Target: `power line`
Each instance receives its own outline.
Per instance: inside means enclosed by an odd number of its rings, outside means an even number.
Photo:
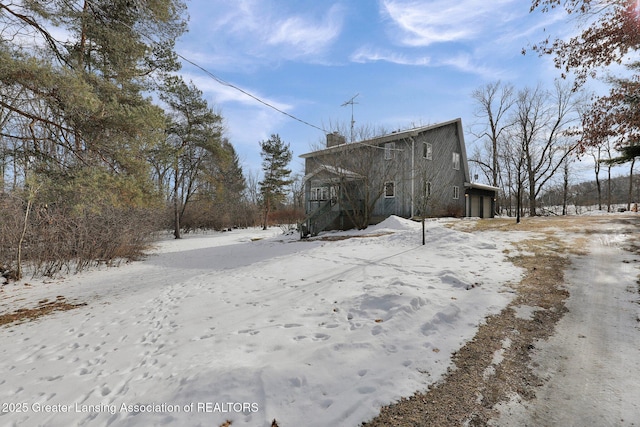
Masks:
[[[184,61],[192,65],[202,71],[218,83],[238,91],[260,103],[288,117],[301,123],[321,131],[326,134],[330,133],[322,128],[286,112],[267,102],[247,91],[218,77],[210,71],[206,69],[202,66],[189,59],[177,52],[175,52],[176,56],[180,58]],[[138,29],[134,29],[132,25],[122,22],[120,23],[153,43],[157,42],[151,37]],[[75,9],[74,5],[70,6]]]
[[[260,103],[292,119],[311,127],[321,131],[326,134],[329,132],[322,128],[321,128],[295,116],[280,109],[245,90],[235,85],[221,79],[208,70],[198,64],[176,52],[177,56],[186,62],[201,70],[218,83],[238,91]]]

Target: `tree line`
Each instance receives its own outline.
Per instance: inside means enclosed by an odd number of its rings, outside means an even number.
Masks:
[[[223,116],[209,105],[195,84],[182,80],[174,41],[187,30],[186,6],[182,0],[133,1],[129,0],[33,0],[0,4],[0,270],[19,279],[25,261],[35,273],[54,274],[62,270],[81,269],[90,264],[140,256],[155,231],[170,228],[176,238],[193,228],[225,228],[295,221],[301,207],[302,189],[300,177],[291,177],[289,146],[276,134],[261,143],[264,177],[243,172],[235,148],[225,135]],[[640,18],[636,1],[615,0],[604,3],[587,0],[532,0],[531,12],[564,8],[568,15],[585,17],[583,32],[567,40],[548,38],[524,51],[553,57],[564,78],[574,76],[574,83],[558,82],[552,87],[517,88],[503,82],[493,82],[472,93],[480,121],[471,131],[485,143],[471,159],[489,183],[502,188],[501,208],[511,215],[537,214],[540,195],[552,184],[568,189],[574,156],[594,156],[597,183],[603,166],[627,161],[633,167],[640,150],[640,86],[638,62],[625,61],[640,49]],[[608,76],[610,92],[603,96],[582,96],[581,87],[608,65],[623,62],[629,70],[626,76]]]
[[[288,203],[277,186],[289,185],[286,172],[273,182],[246,176],[232,142],[225,136],[223,117],[210,106],[195,84],[182,80],[175,42],[187,29],[186,5],[180,0],[133,1],[125,0],[83,0],[78,2],[34,0],[19,2],[0,2],[0,274],[20,278],[26,264],[34,274],[52,275],[62,270],[79,270],[93,263],[139,257],[156,231],[171,228],[176,239],[184,232],[197,228],[228,229],[235,226],[269,225],[269,212]],[[275,134],[270,140],[279,140],[285,154],[288,148]]]
[[[636,157],[640,156],[640,62],[628,59],[640,49],[640,11],[635,0],[615,0],[603,3],[586,0],[532,0],[530,11],[546,13],[554,9],[564,9],[568,15],[584,18],[581,33],[566,40],[550,37],[522,51],[552,56],[561,76],[553,88],[533,87],[516,89],[513,84],[498,81],[490,83],[474,91],[472,95],[479,120],[470,130],[482,142],[470,159],[488,183],[501,189],[501,199],[498,204],[503,213],[518,217],[526,213],[534,216],[539,214],[539,201],[544,189],[555,187],[560,189],[564,214],[569,200],[573,165],[577,157],[593,158],[598,204],[602,209],[603,193],[601,173],[606,172],[608,186],[611,182],[611,165],[630,163],[628,203],[633,195],[633,171]],[[623,64],[628,72],[622,76],[607,75],[604,80],[610,85],[609,93],[604,95],[586,94],[584,87],[589,78],[595,78],[612,64]],[[607,188],[609,204],[611,191]]]
[[[627,176],[605,177],[600,184],[602,188],[600,196],[597,188],[598,184],[595,180],[579,182],[569,185],[568,196],[569,205],[566,211],[578,214],[598,209],[607,212],[615,212],[623,209],[627,211],[637,209],[637,205],[640,200],[640,177],[636,174],[631,177]],[[539,198],[546,214],[562,214],[562,210],[564,195],[564,189],[560,186],[552,186]]]

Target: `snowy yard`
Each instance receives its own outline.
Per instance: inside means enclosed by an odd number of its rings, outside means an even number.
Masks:
[[[234,426],[269,426],[274,418],[280,426],[356,426],[378,414],[380,407],[435,383],[450,365],[451,355],[473,337],[486,315],[499,313],[514,297],[509,284],[518,282],[523,272],[506,260],[504,249],[513,249],[508,239],[518,240],[530,234],[525,232],[473,234],[448,229],[440,222],[427,222],[427,246],[421,246],[420,224],[393,217],[362,232],[330,233],[331,240],[298,241],[296,236],[283,236],[280,230],[243,230],[162,241],[145,261],[40,283],[5,285],[0,293],[0,314],[62,296],[70,303],[87,303],[70,311],[58,312],[30,321],[1,327],[2,341],[0,348],[0,425],[15,426],[140,426],[163,425],[218,426],[230,419]]]

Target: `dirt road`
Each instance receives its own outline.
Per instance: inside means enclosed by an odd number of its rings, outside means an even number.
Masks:
[[[637,279],[638,272],[637,255],[629,251],[629,246],[638,236],[631,221],[628,228],[612,227],[602,221],[593,231],[588,241],[588,255],[572,256],[570,266],[565,275],[565,285],[570,295],[566,303],[568,311],[556,326],[556,332],[548,341],[537,343],[532,356],[532,365],[544,384],[535,391],[536,398],[523,404],[516,401],[500,406],[502,414],[492,425],[505,426],[640,426],[640,310]]]

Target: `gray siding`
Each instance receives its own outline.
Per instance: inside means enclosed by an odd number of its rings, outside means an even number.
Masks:
[[[411,217],[413,203],[413,215],[422,215],[421,210],[425,210],[425,216],[464,215],[465,211],[464,188],[465,178],[465,166],[463,160],[464,146],[461,142],[457,122],[421,132],[416,137],[406,138],[396,141],[396,172],[394,176],[396,195],[392,204],[388,199],[379,200],[374,211],[374,217],[386,217],[393,214],[405,217]],[[427,201],[423,200],[424,184],[427,181],[431,183],[432,197]],[[431,160],[424,159],[424,143],[430,143],[432,150]],[[453,152],[460,154],[460,166],[457,170],[453,168]],[[454,199],[454,185],[459,188],[458,199]]]
[[[357,185],[365,189],[365,179],[374,196],[378,195],[372,214],[372,222],[377,222],[391,215],[396,215],[408,218],[412,216],[443,216],[447,215],[464,216],[466,207],[465,198],[465,183],[469,181],[466,152],[462,131],[461,120],[456,120],[441,124],[388,135],[367,141],[331,147],[304,155],[306,180],[305,185],[305,194],[307,213],[312,212],[320,203],[311,201],[311,188],[333,185],[342,179],[349,181],[350,185]],[[394,182],[394,197],[385,197],[384,190],[385,182]],[[395,143],[393,159],[385,159],[385,147],[386,143]],[[431,159],[424,158],[424,143],[431,143]],[[431,187],[431,196],[427,201],[424,196],[425,182],[429,182]],[[454,152],[459,154],[459,169],[454,169],[453,156]],[[454,187],[458,187],[457,194],[458,198],[454,198]],[[363,190],[360,195],[365,199]]]

